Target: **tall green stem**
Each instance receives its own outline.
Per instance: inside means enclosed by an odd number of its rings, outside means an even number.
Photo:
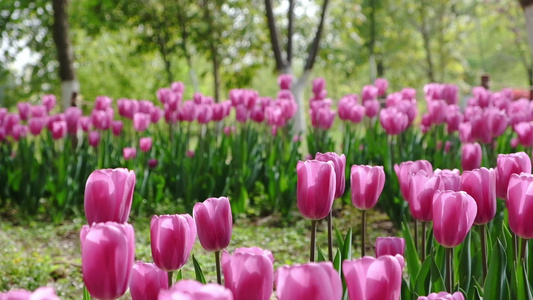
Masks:
[[[366,232],[366,210],[362,210],[361,230],[361,256],[364,257],[365,255],[365,250]]]
[[[315,246],[316,234],[316,230],[317,220],[312,220],[311,227],[311,235],[310,254],[310,262],[314,262],[315,260]]]
[[[526,257],[527,253],[526,251],[527,247],[528,240],[526,239],[521,238],[521,261],[524,262],[525,262]]]
[[[327,215],[328,231],[328,258],[332,263],[333,261],[333,254],[332,235],[332,211],[330,211],[328,217]]]
[[[487,275],[487,254],[486,235],[486,226],[482,224],[482,225],[479,226],[480,231],[481,243],[482,266],[483,276],[483,283]]]
[[[519,247],[518,243],[518,239],[515,233],[511,232],[513,245],[513,255],[514,261],[517,261],[518,255],[518,247]]]
[[[221,276],[220,259],[220,251],[216,251],[215,254],[216,269],[217,277],[217,282],[220,286],[222,283]]]
[[[169,271],[167,272],[168,276],[168,287],[170,288],[172,286],[172,282],[173,272],[171,271]]]
[[[419,245],[418,238],[418,220],[414,219],[414,239],[415,249],[418,254]]]
[[[422,234],[421,236],[422,244],[421,255],[422,253],[421,260],[423,262],[424,262],[426,255],[426,222],[422,222]]]
[[[446,282],[447,288],[449,293],[452,293],[453,285],[453,268],[452,264],[453,258],[453,248],[446,248],[446,263],[447,267],[446,278]]]

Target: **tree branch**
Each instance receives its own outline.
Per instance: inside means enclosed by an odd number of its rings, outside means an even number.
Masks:
[[[283,59],[280,46],[278,33],[274,17],[273,9],[271,0],[265,0],[265,6],[266,14],[270,36],[272,48],[276,62],[276,69],[279,71],[283,70],[286,66],[286,62]]]
[[[294,0],[289,0],[288,22],[288,31],[287,52],[287,61],[289,65],[291,64],[293,55],[293,36],[294,30],[293,26],[294,18],[294,9],[295,5]]]
[[[330,0],[324,0],[321,13],[320,21],[314,38],[311,46],[309,50],[308,57],[305,65],[304,70],[310,70],[312,69],[316,59],[316,57],[318,53],[320,40],[323,29],[324,21],[327,8],[329,1]]]

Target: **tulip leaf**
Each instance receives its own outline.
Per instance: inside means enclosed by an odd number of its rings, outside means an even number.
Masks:
[[[459,262],[458,266],[460,286],[466,291],[468,291],[470,287],[471,280],[472,274],[472,266],[471,243],[471,236],[472,232],[469,232],[466,237],[462,244],[459,255]]]
[[[406,248],[406,256],[408,272],[409,276],[411,279],[411,285],[415,285],[415,277],[418,283],[418,276],[420,272],[421,264],[420,260],[418,256],[412,236],[407,225],[407,221],[402,222],[402,228],[403,236],[405,240]]]
[[[181,270],[180,268],[177,272],[176,277],[176,281],[182,280],[183,278],[182,268]]]
[[[431,266],[431,274],[432,288],[433,292],[437,292],[446,290],[446,289],[442,275],[442,273],[435,262],[435,260],[434,256],[430,256]]]
[[[335,228],[335,234],[337,242],[337,245],[340,249],[344,249],[344,240],[342,235],[338,229],[339,228]]]
[[[322,262],[326,261],[325,255],[323,251],[322,251],[320,247],[317,246],[318,257],[317,260],[318,262]]]
[[[410,299],[412,298],[412,294],[407,283],[404,278],[402,278],[401,293],[401,299]]]
[[[333,261],[333,264],[336,271],[340,274],[341,274],[341,268],[342,264],[341,257],[342,256],[341,252],[339,248],[337,248],[337,251]]]
[[[84,284],[83,295],[83,300],[90,300],[91,298],[91,297],[85,285]]]
[[[204,284],[206,283],[206,281],[203,272],[199,263],[196,259],[193,253],[192,257],[195,271],[196,280]]]
[[[493,248],[487,275],[484,286],[484,295],[483,295],[485,299],[504,299],[504,294],[506,282],[506,262],[507,260],[505,250],[502,244],[498,238],[496,243]]]
[[[342,255],[343,261],[346,260],[350,260],[352,256],[352,228],[350,227],[344,239]]]
[[[428,295],[431,290],[431,284],[429,280],[431,278],[429,277],[431,266],[431,260],[427,259],[422,265],[417,275],[413,276],[411,280],[414,280],[414,284],[411,285],[414,286],[414,292],[419,295]]]

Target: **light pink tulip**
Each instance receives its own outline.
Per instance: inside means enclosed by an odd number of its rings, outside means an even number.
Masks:
[[[385,174],[382,166],[365,166],[353,165],[351,168],[351,175],[350,179],[352,192],[351,197],[352,202],[355,207],[362,210],[372,209],[376,205],[380,195],[383,190],[385,182]]]
[[[275,278],[276,294],[279,300],[340,300],[342,297],[342,283],[339,275],[333,267],[331,262],[296,264],[291,266],[287,265],[281,267],[276,271]]]
[[[397,237],[378,237],[376,240],[375,250],[376,252],[376,257],[380,258],[378,257],[385,255],[390,255],[394,256],[398,254],[402,256],[404,255],[405,247],[405,239]]]
[[[533,238],[533,222],[531,222],[531,216],[533,216],[533,195],[531,192],[533,188],[533,175],[525,173],[521,173],[520,175],[516,174],[512,174],[510,178],[506,204],[509,216],[509,226],[512,232],[513,232],[518,236],[524,239],[529,239]]]
[[[218,198],[209,198],[202,202],[196,203],[193,210],[193,215],[197,230],[199,240],[203,248],[209,251],[219,251],[226,248],[228,246],[231,239],[232,229],[232,216],[230,203],[228,198],[224,197]]]
[[[206,284],[204,285],[197,281],[191,280],[180,280],[173,285],[169,290],[161,290],[158,297],[158,300],[232,300],[234,299],[231,291],[222,286],[215,284]]]
[[[299,161],[297,165],[297,204],[301,214],[308,219],[317,220],[325,218],[331,211],[334,199],[336,186],[336,177],[334,163],[330,161],[326,162],[315,160],[304,161],[306,162]]]
[[[461,189],[470,195],[476,201],[477,207],[477,214],[474,223],[475,225],[486,224],[494,218],[496,211],[496,171],[493,169],[479,168],[481,169],[475,169],[471,171],[465,171],[461,177]]]
[[[500,198],[505,199],[507,194],[507,189],[509,184],[509,180],[512,174],[519,174],[523,172],[527,173],[531,173],[531,160],[529,156],[524,152],[517,152],[519,153],[505,154],[499,154],[497,160],[497,196]]]
[[[462,243],[467,234],[470,230],[476,217],[477,211],[476,201],[464,191],[457,192],[451,191],[438,191],[434,194],[433,209],[433,216],[434,236],[437,242],[441,245],[448,248],[455,247]]]
[[[157,299],[159,291],[168,289],[168,273],[160,269],[154,263],[145,263],[141,261],[137,261],[133,267],[130,284],[130,293],[133,300],[148,300]]]

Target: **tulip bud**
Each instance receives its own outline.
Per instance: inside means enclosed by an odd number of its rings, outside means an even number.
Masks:
[[[232,229],[232,217],[229,199],[225,197],[221,197],[219,198],[208,198],[202,203],[196,203],[193,210],[193,215],[197,229],[198,237],[203,248],[209,251],[219,251],[227,247],[231,239]]]
[[[146,152],[150,151],[150,150],[152,146],[152,138],[150,137],[145,137],[140,139],[139,144],[140,149],[142,152]]]
[[[99,145],[100,139],[100,133],[97,131],[93,131],[89,132],[88,138],[89,140],[89,145],[93,147],[97,147]]]
[[[497,160],[497,197],[504,199],[507,194],[507,189],[509,184],[509,180],[512,174],[519,174],[523,172],[527,173],[531,173],[531,160],[529,156],[524,152],[517,152],[519,153],[505,154],[499,154]]]
[[[328,152],[323,154],[319,152],[316,154],[315,159],[319,161],[323,161],[325,162],[329,161],[333,162],[336,178],[336,184],[335,199],[339,198],[344,194],[345,188],[345,176],[346,158],[344,154],[339,155],[333,152]]]
[[[465,192],[443,191],[437,191],[434,196],[433,207],[433,215],[434,235],[437,242],[441,245],[448,248],[455,247],[462,243],[467,234],[471,228],[477,213],[477,206],[475,200]]]
[[[519,174],[512,174],[509,181],[509,185],[507,195],[507,199],[506,203],[509,216],[509,226],[512,232],[513,232],[518,236],[524,239],[529,239],[533,238],[533,224],[531,221],[531,217],[533,214],[533,202],[531,199],[531,191],[533,188],[533,175],[524,173]]]
[[[342,283],[339,275],[333,267],[332,262],[320,262],[318,263],[295,264],[291,266],[287,265],[279,268],[276,273],[275,277],[276,294],[279,300],[340,300],[342,297]]]
[[[462,145],[462,149],[461,164],[464,171],[476,169],[481,167],[482,155],[482,151],[481,146],[477,143],[466,143]]]
[[[376,240],[376,257],[380,257],[384,255],[390,255],[394,256],[398,254],[402,256],[404,255],[405,247],[405,239],[396,237],[378,237]]]
[[[351,178],[350,176],[352,193],[351,199],[354,206],[359,209],[364,210],[371,209],[376,205],[380,195],[383,190],[385,182],[385,174],[382,166],[363,166],[353,165],[351,169]]]
[[[486,224],[494,218],[496,211],[496,171],[492,169],[481,168],[470,171],[465,171],[461,177],[461,189],[471,196],[476,201],[477,207],[477,212],[474,224],[478,225],[481,224]]]
[[[123,148],[123,158],[126,160],[130,160],[136,157],[137,151],[136,153],[136,148],[130,147],[125,147],[127,148]]]
[[[334,165],[331,161],[325,162],[313,160],[302,162],[301,160],[297,165],[297,204],[300,211],[304,217],[314,220],[319,220],[325,218],[331,211],[335,194],[336,185],[336,181]]]

